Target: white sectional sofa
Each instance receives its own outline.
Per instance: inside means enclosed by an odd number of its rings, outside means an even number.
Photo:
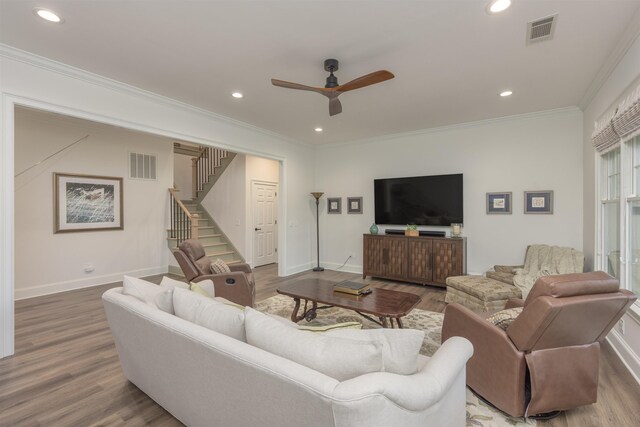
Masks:
[[[102,297],[125,377],[187,426],[223,426],[227,427],[274,426],[464,426],[466,417],[465,400],[465,366],[473,351],[470,343],[464,338],[455,337],[445,342],[433,357],[418,356],[417,372],[409,376],[384,372],[375,372],[340,381],[315,370],[163,311],[132,296],[123,294],[123,287],[108,290]]]

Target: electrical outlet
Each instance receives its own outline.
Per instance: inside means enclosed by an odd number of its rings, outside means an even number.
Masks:
[[[89,273],[93,272],[95,269],[93,265],[94,264],[89,263],[84,265],[84,272]]]
[[[618,332],[622,335],[626,334],[625,333],[625,324],[624,319],[620,319],[618,322]]]

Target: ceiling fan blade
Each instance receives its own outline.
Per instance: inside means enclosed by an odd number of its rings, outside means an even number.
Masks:
[[[391,79],[395,77],[392,73],[386,70],[380,70],[355,79],[345,84],[339,86],[334,89],[339,92],[344,92],[364,87]]]
[[[296,83],[289,82],[275,79],[271,79],[272,85],[276,86],[293,89],[311,91],[322,93],[324,91],[320,88],[312,87]]]
[[[342,107],[341,103],[337,97],[338,96],[329,98],[329,108],[330,116],[333,116],[338,114],[342,112]]]

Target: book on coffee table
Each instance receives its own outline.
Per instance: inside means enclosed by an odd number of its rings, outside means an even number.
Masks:
[[[359,295],[370,289],[368,284],[367,284],[350,281],[346,281],[334,285],[334,291],[338,292],[342,292],[357,295]]]

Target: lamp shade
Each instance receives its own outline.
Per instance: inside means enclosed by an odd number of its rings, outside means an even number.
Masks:
[[[325,193],[321,192],[311,192],[311,195],[317,200],[319,200],[322,196]]]

